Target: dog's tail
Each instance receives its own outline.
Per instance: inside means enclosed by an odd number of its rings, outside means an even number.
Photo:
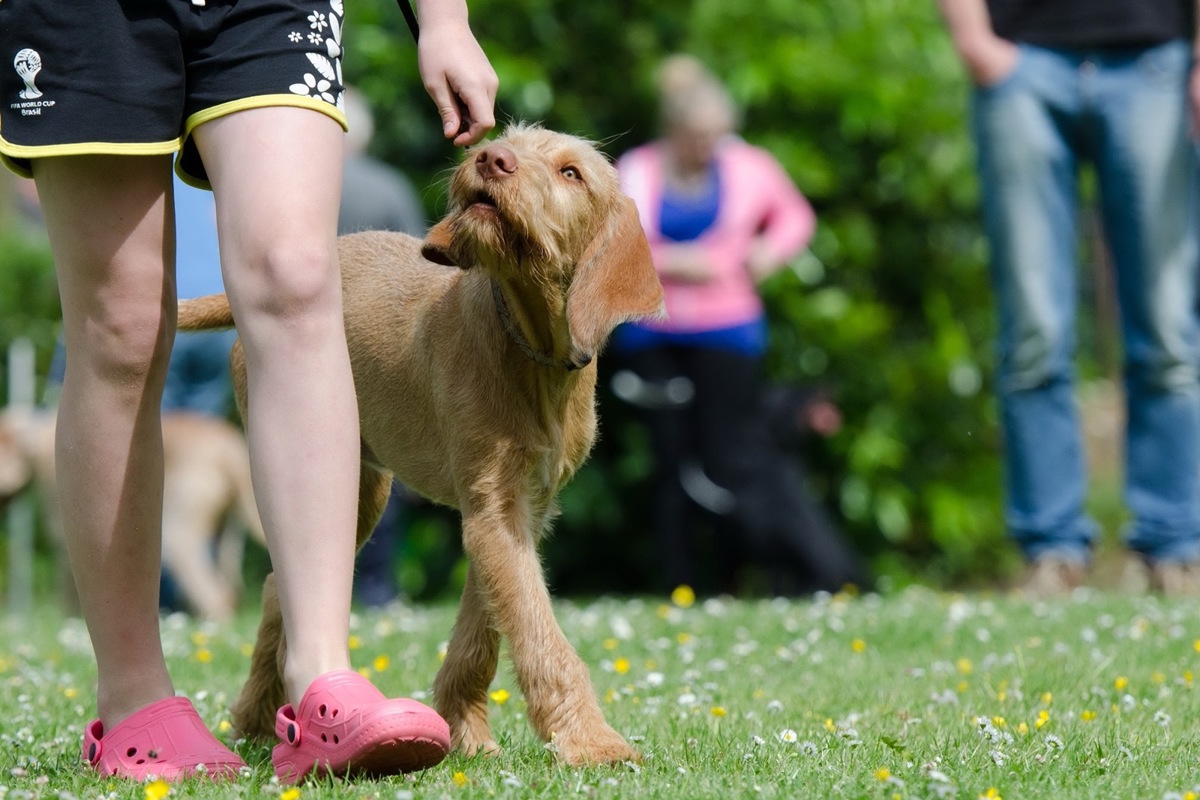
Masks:
[[[233,313],[226,294],[214,294],[193,299],[180,301],[178,308],[178,329],[192,331],[234,327]]]

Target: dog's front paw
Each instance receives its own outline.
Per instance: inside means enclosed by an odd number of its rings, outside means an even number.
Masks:
[[[489,756],[499,754],[501,750],[500,746],[492,739],[487,718],[486,706],[479,708],[467,708],[464,713],[445,715],[450,726],[453,746],[458,751],[469,756],[480,754]]]
[[[608,764],[618,764],[630,761],[637,762],[641,760],[640,754],[635,750],[614,730],[606,724],[588,728],[579,728],[553,737],[551,742],[552,748],[561,762],[571,766],[578,766]]]

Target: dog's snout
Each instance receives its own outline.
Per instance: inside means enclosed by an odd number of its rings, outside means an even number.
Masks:
[[[510,149],[502,145],[494,144],[485,148],[478,153],[475,160],[476,168],[481,176],[487,178],[503,178],[512,174],[517,170],[518,162],[516,154]]]

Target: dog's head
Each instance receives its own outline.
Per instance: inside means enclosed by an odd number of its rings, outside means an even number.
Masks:
[[[471,150],[450,179],[450,213],[429,231],[422,253],[436,263],[484,269],[498,278],[516,279],[535,286],[549,298],[558,297],[565,311],[574,361],[586,364],[618,323],[662,313],[662,289],[652,263],[649,247],[633,202],[621,192],[615,167],[590,142],[523,123],[509,128],[500,138]]]

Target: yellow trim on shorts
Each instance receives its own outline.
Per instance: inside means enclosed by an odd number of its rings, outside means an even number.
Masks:
[[[32,178],[30,159],[61,156],[98,155],[142,156],[171,154],[177,151],[182,147],[182,139],[178,138],[163,142],[141,143],[107,142],[86,142],[51,145],[30,146],[14,144],[0,137],[0,161],[17,174],[26,178]]]
[[[280,93],[243,98],[209,107],[193,114],[186,120],[184,134],[180,143],[185,142],[199,125],[236,112],[258,108],[279,107],[285,106],[311,109],[327,115],[336,121],[344,130],[348,130],[348,122],[344,113],[334,105],[324,100],[302,95]],[[177,159],[175,172],[183,182],[195,188],[211,190],[211,185],[207,182],[198,180],[180,169]]]

